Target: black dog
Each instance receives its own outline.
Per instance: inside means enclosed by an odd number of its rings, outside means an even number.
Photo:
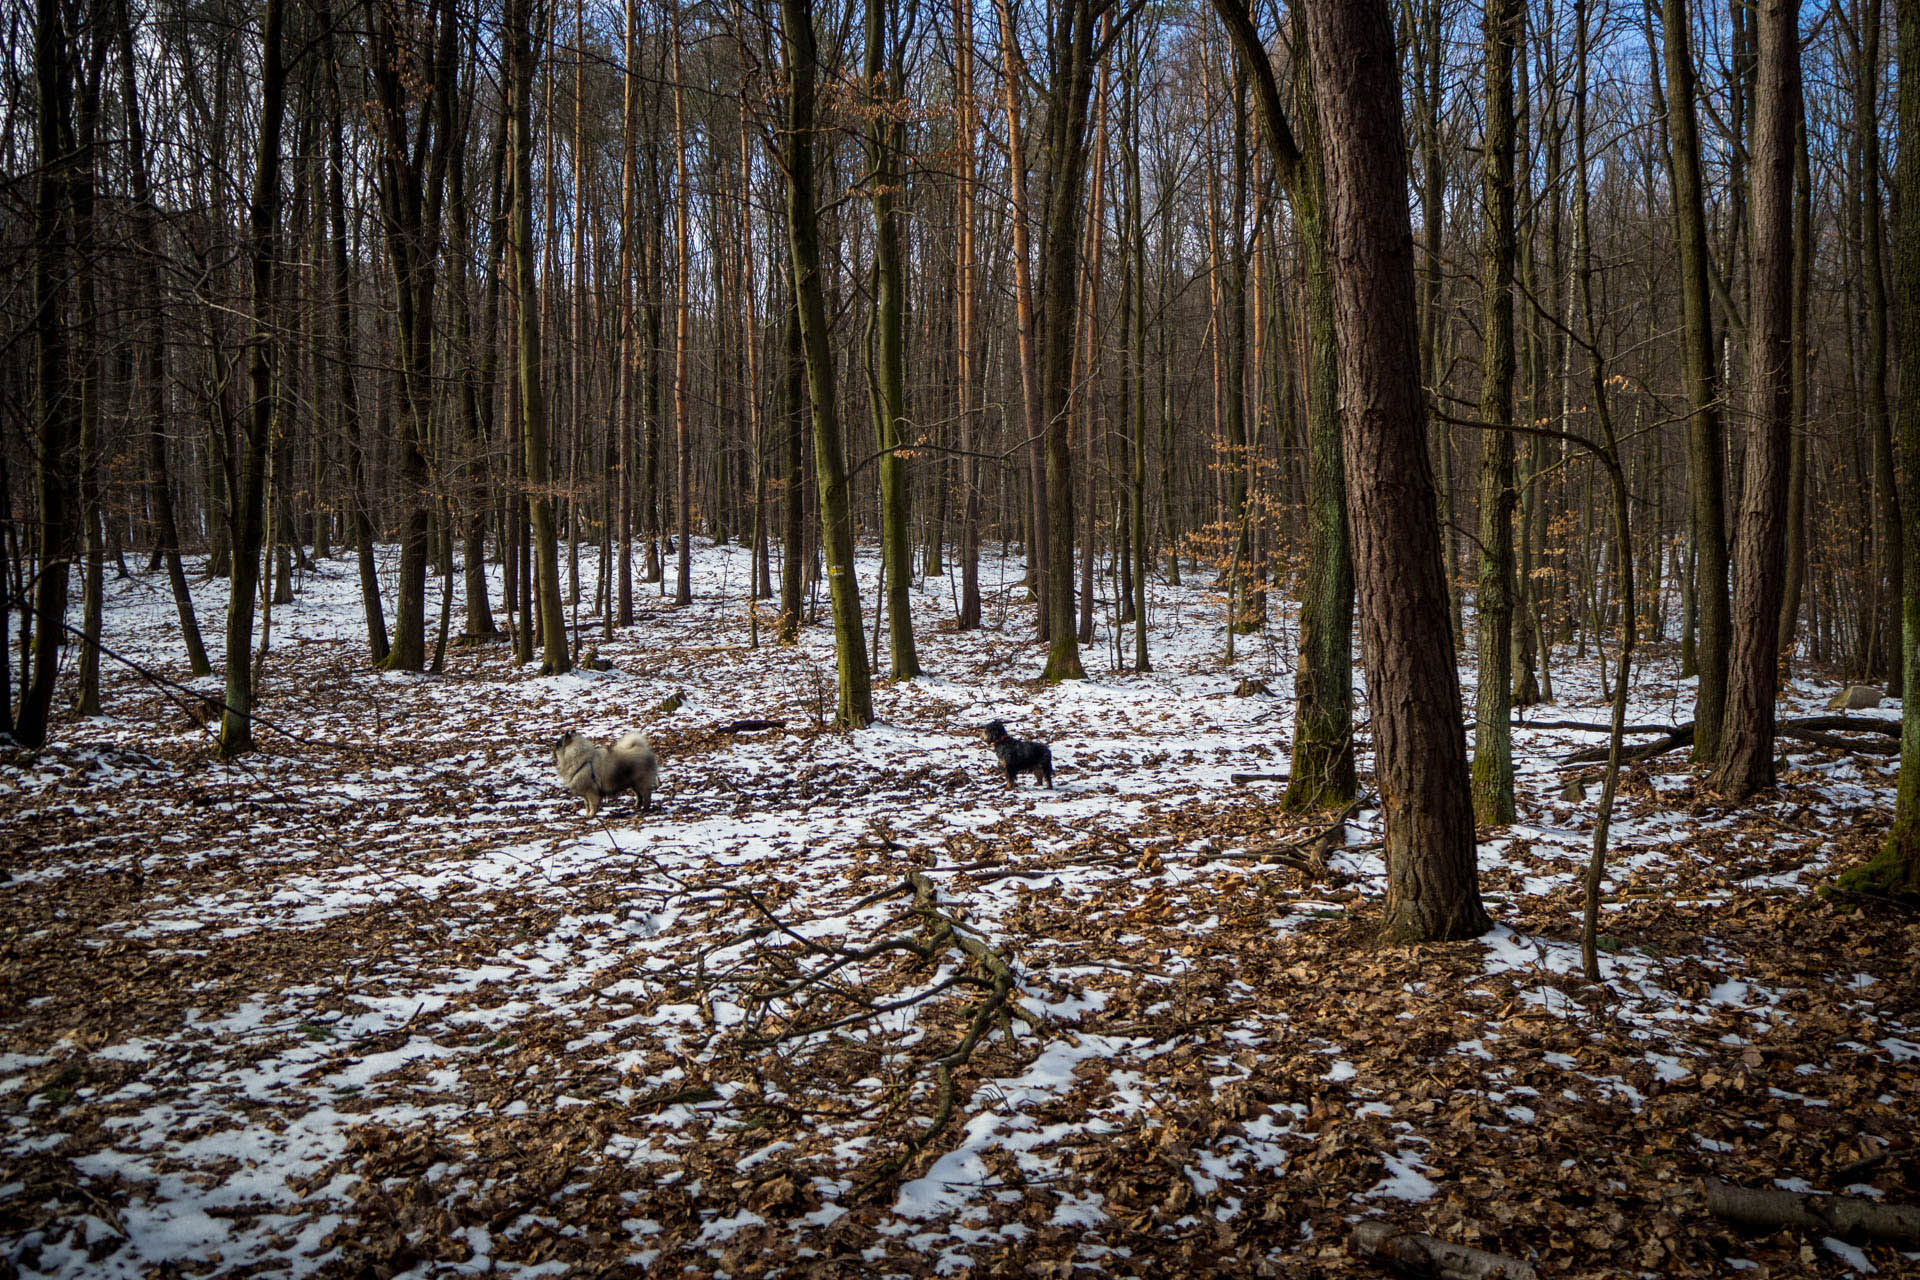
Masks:
[[[1050,748],[1043,743],[1012,738],[1001,721],[995,719],[983,730],[988,744],[1004,767],[1010,787],[1017,785],[1016,778],[1020,773],[1030,773],[1048,788],[1053,787],[1053,768]]]

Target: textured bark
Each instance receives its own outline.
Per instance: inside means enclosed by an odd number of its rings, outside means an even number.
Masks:
[[[789,288],[783,331],[784,362],[782,404],[785,427],[783,529],[783,551],[777,637],[781,644],[792,644],[798,640],[803,608],[804,532],[804,449],[807,424],[806,371],[797,306]]]
[[[1354,582],[1338,399],[1338,353],[1325,213],[1326,191],[1318,117],[1303,39],[1296,38],[1295,78],[1301,161],[1292,193],[1302,241],[1306,276],[1304,295],[1307,331],[1308,559],[1300,609],[1299,659],[1295,675],[1296,721],[1290,777],[1282,808],[1295,812],[1345,805],[1357,792],[1353,739],[1352,655]]]
[[[406,513],[402,532],[392,644],[384,665],[396,670],[419,671],[425,666],[426,585],[432,505],[427,458],[429,421],[434,395],[435,313],[442,212],[453,131],[454,74],[457,22],[441,0],[433,0],[425,12],[384,5],[375,7],[370,39],[371,114],[379,136],[378,191],[389,266],[393,275],[397,350],[398,479]]]
[[[1784,529],[1792,419],[1793,121],[1800,75],[1796,5],[1786,0],[1764,0],[1756,14],[1758,53],[1751,162],[1752,268],[1748,363],[1750,382],[1749,433],[1734,559],[1733,624],[1726,715],[1713,786],[1740,799],[1773,785],[1774,697],[1784,556]]]
[[[692,268],[690,233],[690,192],[687,170],[687,137],[685,123],[678,6],[674,10],[672,45],[674,98],[676,198],[676,325],[674,383],[676,530],[675,605],[684,606],[691,604],[692,465],[689,420],[688,350],[691,339],[690,292]]]
[[[1425,442],[1426,408],[1421,384],[1398,64],[1390,15],[1383,1],[1316,0],[1306,8],[1309,45],[1323,134],[1345,459],[1361,627],[1384,818],[1388,881],[1384,934],[1392,942],[1472,937],[1491,927],[1477,891],[1476,854],[1457,668],[1441,561],[1436,502]]]
[[[1810,337],[1811,273],[1814,244],[1812,225],[1812,197],[1804,93],[1795,110],[1795,167],[1793,317],[1791,365],[1793,382],[1792,399],[1792,440],[1789,469],[1785,543],[1786,566],[1780,615],[1778,647],[1781,680],[1788,678],[1796,636],[1807,561],[1807,510],[1808,416],[1810,381]],[[1898,626],[1898,597],[1896,593],[1894,608]]]
[[[1710,1179],[1705,1186],[1706,1207],[1710,1213],[1750,1227],[1766,1230],[1792,1229],[1848,1238],[1866,1237],[1893,1242],[1920,1242],[1920,1206],[1884,1203],[1863,1197],[1811,1195],[1770,1188],[1745,1188]]]
[[[1669,176],[1674,195],[1674,231],[1680,278],[1684,375],[1689,411],[1688,462],[1692,507],[1696,625],[1693,653],[1698,673],[1696,761],[1717,759],[1727,694],[1730,611],[1727,582],[1728,556],[1725,532],[1725,437],[1716,384],[1716,361],[1708,274],[1710,269],[1687,0],[1662,0],[1667,83]]]
[[[70,188],[74,228],[75,362],[78,376],[78,471],[83,553],[81,642],[75,665],[76,687],[73,706],[77,716],[92,717],[100,714],[100,640],[103,610],[104,528],[102,522],[101,359],[98,327],[97,246],[95,203],[98,159],[94,150],[105,42],[97,37],[92,42],[93,54],[78,83],[76,165]]]
[[[1343,804],[1355,794],[1352,678],[1353,571],[1346,500],[1346,477],[1337,400],[1339,384],[1333,293],[1326,229],[1326,184],[1312,72],[1298,10],[1294,13],[1292,80],[1299,133],[1289,124],[1267,54],[1246,6],[1238,0],[1213,0],[1242,67],[1246,68],[1275,171],[1290,195],[1299,224],[1306,280],[1308,470],[1307,487],[1308,559],[1300,610],[1299,660],[1295,672],[1296,723],[1291,772],[1282,807],[1297,812]]]
[[[1514,600],[1513,540],[1515,447],[1511,432],[1515,370],[1513,299],[1516,254],[1515,237],[1513,62],[1525,8],[1515,0],[1488,0],[1484,19],[1486,132],[1484,146],[1483,189],[1486,208],[1482,255],[1483,297],[1481,419],[1492,428],[1482,437],[1483,457],[1480,486],[1480,564],[1476,610],[1478,672],[1472,786],[1476,819],[1490,825],[1509,825],[1515,817],[1511,727],[1511,658]]]

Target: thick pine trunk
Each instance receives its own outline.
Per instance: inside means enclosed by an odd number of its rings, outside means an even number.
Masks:
[[[1475,842],[1457,668],[1441,554],[1436,499],[1426,451],[1426,409],[1421,382],[1398,65],[1391,17],[1382,1],[1317,0],[1306,8],[1309,44],[1323,136],[1346,463],[1362,636],[1384,820],[1388,882],[1384,936],[1397,942],[1474,937],[1491,927],[1478,893]]]

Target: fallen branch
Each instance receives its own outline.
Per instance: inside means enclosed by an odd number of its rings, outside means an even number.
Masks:
[[[1326,873],[1328,859],[1336,846],[1343,847],[1346,834],[1346,823],[1364,807],[1374,802],[1374,797],[1367,793],[1354,798],[1326,827],[1316,832],[1292,840],[1230,852],[1214,852],[1204,855],[1209,859],[1238,859],[1275,861],[1308,875],[1322,875]]]
[[[1038,1029],[1042,1022],[1014,999],[1019,985],[1011,966],[975,932],[938,908],[936,885],[919,870],[909,870],[903,886],[913,891],[915,907],[930,931],[929,950],[955,945],[974,961],[987,977],[985,994],[974,1011],[963,1039],[952,1051],[934,1061],[938,1091],[934,1114],[926,1127],[906,1139],[904,1151],[887,1161],[853,1193],[856,1199],[889,1180],[908,1165],[949,1125],[957,1108],[956,1069],[967,1064],[996,1021],[1007,1024],[1016,1018]]]
[[[778,729],[783,731],[786,726],[785,720],[762,719],[742,719],[715,726],[714,732],[727,733],[744,733]]]
[[[1619,756],[1622,763],[1650,758],[1678,748],[1690,746],[1694,739],[1694,724],[1690,722],[1676,728],[1654,742],[1633,747],[1623,747]],[[1608,760],[1609,746],[1599,746],[1572,753],[1562,758],[1562,764],[1604,763]]]
[[[1255,782],[1288,782],[1291,775],[1285,774],[1251,773],[1235,773],[1230,775],[1230,781],[1237,786]]]
[[[1776,726],[1775,737],[1801,741],[1833,749],[1876,755],[1893,756],[1901,753],[1898,741],[1886,741],[1854,739],[1798,727]]]
[[[1611,725],[1601,723],[1567,720],[1524,720],[1516,719],[1511,722],[1513,728],[1536,729],[1556,729],[1577,730],[1602,734],[1611,734]],[[1625,733],[1646,733],[1671,734],[1680,731],[1681,726],[1669,725],[1627,725],[1622,727]]]
[[[1706,1184],[1706,1202],[1709,1212],[1743,1225],[1770,1230],[1796,1228],[1844,1237],[1865,1237],[1894,1242],[1920,1242],[1920,1206],[1881,1203],[1864,1197],[1818,1196],[1767,1188],[1745,1188],[1710,1179]]]
[[[1839,749],[1879,755],[1897,755],[1897,747],[1836,737],[1818,731],[1833,730],[1880,734],[1897,741],[1901,732],[1900,722],[1859,716],[1821,715],[1780,719],[1776,723],[1774,736]],[[1694,721],[1676,726],[1628,726],[1626,733],[1655,732],[1664,735],[1653,742],[1622,749],[1622,762],[1646,759],[1692,744],[1694,737]],[[1564,764],[1603,763],[1607,757],[1607,748],[1603,746],[1581,750],[1561,758]],[[1531,722],[1528,727],[1554,727],[1606,732],[1606,726],[1576,722]]]
[[[1440,1280],[1537,1280],[1537,1271],[1526,1261],[1466,1246],[1452,1244],[1427,1235],[1396,1232],[1391,1224],[1373,1219],[1356,1225],[1351,1238],[1351,1248],[1358,1256],[1383,1263],[1403,1274]]]

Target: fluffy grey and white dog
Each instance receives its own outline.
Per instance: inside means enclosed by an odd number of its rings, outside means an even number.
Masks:
[[[649,811],[658,771],[658,761],[648,739],[638,731],[626,734],[608,748],[574,731],[566,731],[554,745],[554,760],[564,786],[585,800],[587,817],[596,815],[602,798],[632,790],[638,798],[640,812]]]

